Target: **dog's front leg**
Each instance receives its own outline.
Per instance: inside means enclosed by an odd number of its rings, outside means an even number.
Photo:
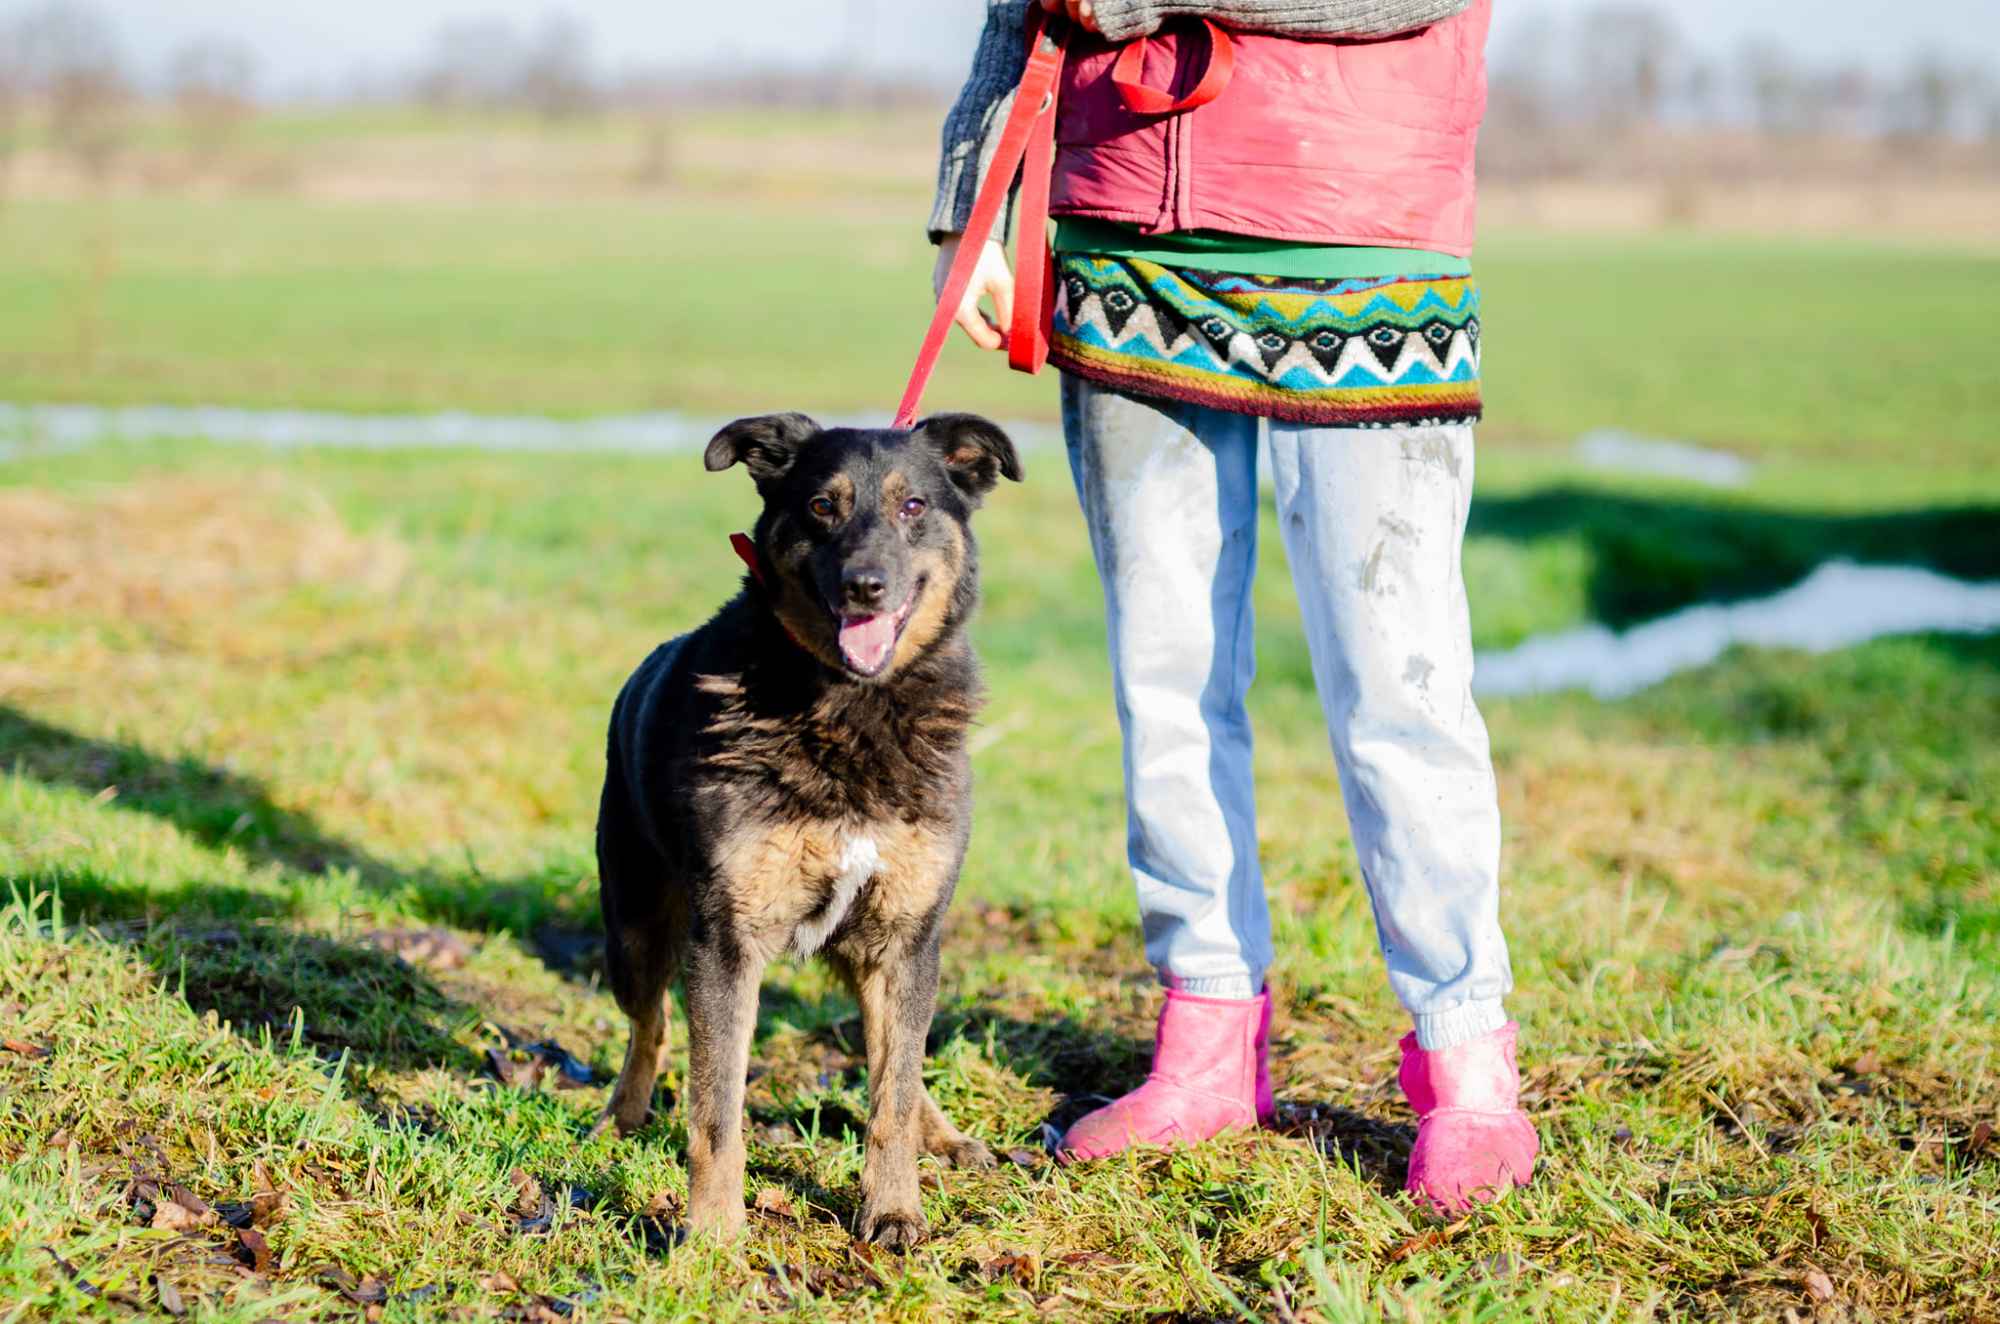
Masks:
[[[699,943],[690,954],[685,982],[689,1041],[689,1073],[686,1092],[690,1191],[687,1220],[691,1231],[727,1235],[740,1231],[746,1220],[744,1201],[745,1155],[743,1121],[745,1085],[764,961],[741,948],[725,952],[719,943]]]
[[[861,1181],[863,1201],[857,1233],[862,1239],[902,1250],[915,1245],[928,1234],[920,1204],[916,1161],[923,1138],[927,1099],[922,1080],[923,1055],[938,988],[937,937],[933,934],[900,948],[892,947],[877,964],[855,971],[855,988],[860,1006],[869,1070],[870,1111]]]

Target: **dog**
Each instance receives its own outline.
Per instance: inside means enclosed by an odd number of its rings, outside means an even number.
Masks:
[[[1000,427],[971,414],[936,414],[908,430],[824,429],[796,412],[739,420],[718,431],[704,452],[709,472],[744,465],[764,504],[751,536],[735,536],[748,570],[739,593],[702,627],[662,645],[629,677],[612,710],[597,837],[609,983],[631,1026],[627,1055],[600,1125],[626,1136],[645,1122],[665,1051],[670,982],[681,981],[690,1052],[686,1089],[690,1231],[729,1234],[744,1225],[744,1088],[763,968],[782,951],[825,958],[859,1001],[871,1093],[857,1235],[874,1243],[905,1249],[926,1236],[915,1162],[923,1151],[965,1168],[993,1165],[989,1148],[957,1129],[928,1094],[920,1073],[938,986],[941,925],[963,861],[972,815],[967,734],[981,700],[978,666],[964,629],[978,602],[978,556],[968,520],[1000,478],[1023,479],[1015,448]]]

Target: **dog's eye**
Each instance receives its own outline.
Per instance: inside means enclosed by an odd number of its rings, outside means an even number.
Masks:
[[[922,514],[927,508],[927,503],[924,499],[917,497],[911,497],[904,502],[901,507],[901,515],[907,519],[912,519]]]
[[[832,499],[824,495],[820,495],[811,499],[808,504],[808,509],[816,516],[823,519],[831,519],[835,512],[835,505]]]

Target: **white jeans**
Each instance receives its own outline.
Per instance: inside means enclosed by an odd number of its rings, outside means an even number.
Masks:
[[[1485,727],[1470,693],[1473,659],[1460,555],[1474,472],[1470,425],[1377,430],[1312,427],[1115,392],[1065,374],[1062,405],[1070,460],[1103,585],[1128,799],[1128,857],[1136,880],[1148,958],[1171,986],[1214,996],[1254,996],[1272,959],[1270,923],[1257,856],[1250,730],[1244,700],[1254,673],[1251,590],[1256,558],[1259,436],[1269,441],[1279,517],[1355,844],[1394,993],[1412,1014],[1423,1047],[1444,1048],[1501,1027],[1511,976],[1498,914],[1499,815]]]

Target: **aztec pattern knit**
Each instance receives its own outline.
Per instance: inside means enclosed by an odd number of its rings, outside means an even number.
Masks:
[[[1403,276],[1334,279],[1256,276],[1165,267],[1145,259],[1076,253],[1060,255],[1051,362],[1068,373],[1126,392],[1317,426],[1374,427],[1468,422],[1481,414],[1479,294],[1471,277]]]
[[[928,228],[934,240],[963,231],[979,186],[988,169],[1026,60],[1023,26],[1029,0],[988,0],[987,21],[977,46],[970,75],[944,122],[937,192]],[[1470,0],[1094,0],[1094,10],[1102,35],[1115,42],[1151,34],[1167,19],[1183,15],[1204,15],[1234,29],[1302,37],[1381,37],[1418,29],[1454,16],[1468,6]]]

